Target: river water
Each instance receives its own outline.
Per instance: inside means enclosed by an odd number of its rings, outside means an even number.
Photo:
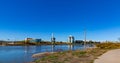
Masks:
[[[0,63],[28,63],[35,60],[35,58],[32,58],[32,55],[38,53],[46,52],[50,52],[55,51],[53,52],[60,51],[75,50],[80,50],[84,49],[83,45],[73,45],[75,46],[71,45],[72,46],[68,45],[54,45],[56,46],[50,45],[43,45],[39,46],[0,46]]]

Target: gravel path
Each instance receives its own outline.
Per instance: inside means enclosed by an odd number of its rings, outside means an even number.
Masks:
[[[99,57],[97,57],[99,58],[95,60],[94,63],[120,63],[120,49],[114,49],[116,50],[112,50],[105,53]]]

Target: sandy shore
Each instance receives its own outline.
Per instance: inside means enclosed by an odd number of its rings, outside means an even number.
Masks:
[[[109,51],[102,55],[103,56],[97,57],[99,58],[95,60],[94,63],[120,63],[120,49],[117,49]]]
[[[34,54],[31,56],[34,58],[38,58],[43,57],[54,53],[56,52],[42,52],[44,53],[40,53]]]

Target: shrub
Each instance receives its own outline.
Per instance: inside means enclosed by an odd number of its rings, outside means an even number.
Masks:
[[[120,43],[117,43],[107,42],[106,43],[102,43],[95,45],[99,48],[104,49],[115,49],[120,48]]]

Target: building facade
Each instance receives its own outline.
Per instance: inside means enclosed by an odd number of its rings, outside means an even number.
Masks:
[[[68,38],[68,42],[70,43],[74,43],[75,39],[74,36],[70,35]]]
[[[36,39],[30,38],[26,38],[25,41],[25,43],[35,42],[39,43],[43,40],[41,39]]]
[[[83,45],[84,43],[84,41],[82,40],[75,40],[75,43]]]
[[[35,40],[33,41],[38,43],[42,41],[42,39],[33,39]]]
[[[54,44],[55,44],[56,39],[53,34],[52,32],[51,42]]]
[[[25,43],[29,43],[34,39],[30,38],[26,38],[25,41]]]

